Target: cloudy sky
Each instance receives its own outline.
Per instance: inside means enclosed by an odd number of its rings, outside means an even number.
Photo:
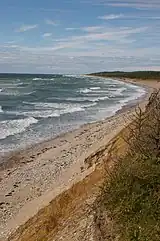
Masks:
[[[160,70],[160,0],[59,0],[1,0],[0,13],[0,72],[40,73],[88,73],[97,71],[112,70],[144,70],[149,69],[156,70]]]

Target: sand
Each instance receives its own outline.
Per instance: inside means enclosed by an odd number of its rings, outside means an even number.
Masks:
[[[3,240],[20,225],[25,223],[28,219],[36,214],[39,210],[45,206],[59,194],[63,191],[71,187],[75,183],[81,180],[92,172],[94,168],[94,165],[89,168],[86,164],[85,159],[93,153],[95,153],[104,146],[129,123],[134,112],[132,105],[124,109],[114,116],[105,120],[90,124],[84,125],[78,129],[62,135],[54,139],[27,149],[18,153],[13,154],[5,160],[4,164],[0,166],[0,240]],[[148,86],[148,93],[149,93],[155,88],[160,88],[160,83],[154,80],[150,81],[140,81],[140,85]],[[143,109],[148,98],[148,94],[143,100],[139,100],[139,103]],[[124,81],[131,82],[130,80],[122,80]]]

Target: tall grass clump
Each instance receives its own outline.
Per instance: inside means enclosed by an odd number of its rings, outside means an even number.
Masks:
[[[160,241],[160,92],[158,91],[151,95],[149,102],[144,113],[139,107],[136,111],[133,122],[129,125],[127,134],[122,137],[128,147],[126,153],[123,158],[118,158],[118,157],[113,169],[109,174],[104,182],[101,192],[95,203],[95,223],[97,240],[118,241]]]

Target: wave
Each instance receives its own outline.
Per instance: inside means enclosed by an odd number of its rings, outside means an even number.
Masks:
[[[92,87],[88,88],[84,88],[77,91],[77,92],[84,93],[89,93],[94,91],[99,90],[102,88],[100,87]]]
[[[32,91],[30,92],[29,92],[21,94],[22,95],[30,95],[36,92],[37,91]]]
[[[43,80],[43,78],[36,78],[38,77],[31,79],[33,80]]]
[[[25,116],[29,117],[42,118],[57,117],[59,117],[64,114],[77,112],[84,111],[85,111],[85,109],[81,107],[75,107],[69,108],[69,107],[65,109],[49,110],[34,111],[30,111],[21,113],[22,114]]]
[[[137,89],[137,92],[133,94],[131,95],[133,96],[130,96],[122,100],[119,100],[119,103],[124,104],[125,104],[132,101],[136,100],[144,96],[146,92],[145,90],[141,88],[142,89]]]
[[[101,91],[101,87],[89,87],[91,88],[86,88],[78,90],[77,92],[86,94],[89,93],[93,92],[96,93],[108,93],[108,90],[104,90],[102,89]]]
[[[101,87],[91,87],[90,90],[97,90],[101,89]]]
[[[42,102],[31,102],[23,101],[23,104],[34,106],[34,108],[39,109],[59,109],[64,108],[68,106],[68,104],[58,103]]]
[[[17,91],[11,91],[3,90],[2,92],[1,90],[1,95],[8,96],[23,96],[30,95],[36,92],[36,91],[27,92],[21,93]]]
[[[74,74],[65,74],[61,76],[64,77],[69,77],[77,79],[85,79],[90,78],[91,80],[91,77],[89,76],[80,75],[76,74],[78,75]]]
[[[84,111],[88,108],[95,106],[98,103],[79,104],[75,104],[57,103],[38,103],[22,102],[25,104],[33,105],[33,110],[29,111],[19,111],[21,112],[11,111],[7,113],[18,115],[23,115],[29,117],[41,118],[58,117],[64,114],[77,112]]]
[[[82,76],[74,74],[65,74],[61,76],[66,77],[71,77],[78,78],[82,77]]]
[[[13,83],[13,84],[17,86],[20,86],[24,84],[24,83],[19,80],[18,80]]]
[[[36,78],[31,79],[33,80],[55,80],[55,78],[41,78],[36,77]]]
[[[84,93],[88,93],[93,91],[92,90],[88,88],[83,88],[85,89],[81,89],[76,92]]]
[[[9,136],[11,136],[24,132],[30,125],[35,124],[39,121],[38,120],[32,117],[28,117],[30,118],[26,118],[15,120],[11,120],[1,121],[0,124],[0,139],[4,139]]]
[[[108,96],[104,96],[102,97],[98,97],[93,99],[93,101],[97,101],[95,102],[102,100],[106,100],[110,98]]]
[[[23,114],[23,115],[28,117],[41,118],[45,118],[54,117],[58,117],[61,115],[59,114],[54,111],[50,110],[46,110],[46,111],[44,110],[42,111],[31,111],[20,113]]]
[[[0,113],[4,112],[3,111],[1,105],[0,108]]]
[[[69,74],[65,74],[61,76],[66,77],[76,77],[80,75],[77,75]]]
[[[106,100],[109,99],[109,96],[103,96],[95,97],[89,96],[87,97],[79,97],[71,98],[67,98],[64,100],[75,102],[95,102],[94,106],[95,105],[98,104],[96,103],[102,100]]]
[[[96,105],[96,103],[84,103],[86,104],[78,103],[41,103],[44,108],[44,106],[49,107],[53,107],[59,109],[72,108],[83,107],[81,108],[85,107],[83,108],[90,107]]]
[[[128,89],[125,87],[120,88],[115,90],[113,88],[109,88],[110,92],[109,95],[110,93],[110,97],[122,96],[124,91]]]
[[[7,89],[12,88],[17,88],[15,87],[20,86],[25,83],[21,82],[13,82],[11,83],[0,83],[0,87],[1,87],[3,91],[3,88],[9,88]]]
[[[54,103],[38,102],[30,102],[24,101],[23,103],[25,104],[34,106],[35,109],[41,109],[39,110],[48,109],[61,109],[72,108],[85,107],[89,107],[94,105],[97,103],[86,104],[74,103],[76,104],[72,103],[71,104],[67,103]]]
[[[113,104],[115,105],[108,107],[105,109],[100,111],[100,115],[104,116],[102,117],[104,118],[112,116],[118,112],[116,111],[118,111],[124,106],[120,103],[116,104]]]

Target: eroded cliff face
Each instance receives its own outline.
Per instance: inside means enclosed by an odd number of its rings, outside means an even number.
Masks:
[[[110,143],[103,147],[98,151],[87,158],[86,158],[84,167],[82,168],[82,172],[84,172],[88,169],[92,169],[93,171],[81,181],[72,186],[69,190],[67,190],[62,193],[49,203],[49,205],[40,210],[35,216],[30,219],[23,225],[18,228],[16,232],[12,233],[8,239],[8,241],[54,241],[63,240],[67,241],[78,240],[90,240],[91,237],[93,240],[97,240],[94,224],[94,209],[92,205],[99,191],[99,189],[104,179],[104,172],[106,178],[106,168],[109,169],[114,165],[114,161],[116,161],[116,156],[122,154],[126,151],[126,145],[122,137],[123,133],[127,131],[127,127],[116,137]]]

